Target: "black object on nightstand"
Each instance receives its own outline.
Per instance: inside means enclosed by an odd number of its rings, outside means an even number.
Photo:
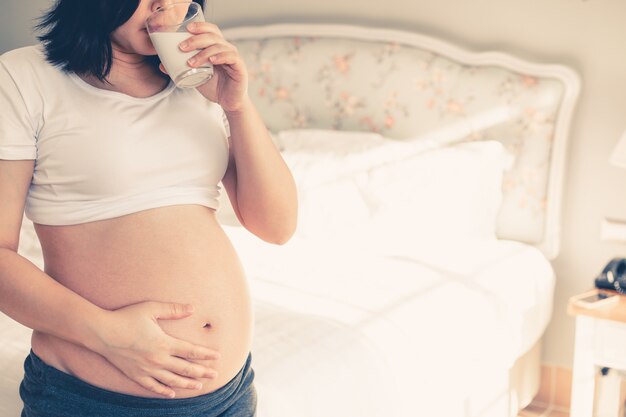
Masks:
[[[600,275],[595,280],[595,286],[598,288],[614,290],[621,294],[626,294],[626,258],[613,258],[604,268]]]

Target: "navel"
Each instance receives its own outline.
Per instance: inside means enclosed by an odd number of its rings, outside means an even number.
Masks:
[[[209,329],[213,326],[209,323],[205,323],[203,326],[203,328]]]

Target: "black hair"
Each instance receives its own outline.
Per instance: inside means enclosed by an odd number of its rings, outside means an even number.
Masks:
[[[112,63],[112,47],[110,37],[111,33],[130,19],[138,7],[140,0],[56,0],[52,7],[41,17],[34,29],[44,32],[36,38],[43,44],[47,60],[52,64],[59,67],[66,72],[72,72],[78,74],[93,75],[103,82],[110,71]],[[149,58],[156,67],[159,63],[158,56]],[[204,7],[205,0],[193,0]]]

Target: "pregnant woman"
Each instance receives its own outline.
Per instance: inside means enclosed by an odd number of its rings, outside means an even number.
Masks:
[[[30,353],[24,360],[25,376],[18,389],[24,405],[21,417],[159,417],[254,417],[257,403],[250,352],[253,321],[250,294],[239,257],[216,219],[220,180],[239,220],[249,231],[270,244],[284,244],[295,231],[297,208],[295,182],[247,94],[248,72],[235,47],[225,40],[217,26],[204,22],[188,28],[190,37],[178,47],[185,51],[197,50],[192,67],[212,62],[216,75],[198,88],[177,89],[160,65],[144,25],[149,14],[171,2],[160,0],[57,0],[40,22],[42,44],[14,50],[0,56],[0,311],[33,330]],[[44,272],[17,253],[23,213],[33,222],[43,250]]]

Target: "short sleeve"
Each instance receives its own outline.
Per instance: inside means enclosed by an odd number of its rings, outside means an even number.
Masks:
[[[23,97],[13,78],[4,65],[0,61],[0,159],[9,160],[37,159],[36,135],[32,121]]]

